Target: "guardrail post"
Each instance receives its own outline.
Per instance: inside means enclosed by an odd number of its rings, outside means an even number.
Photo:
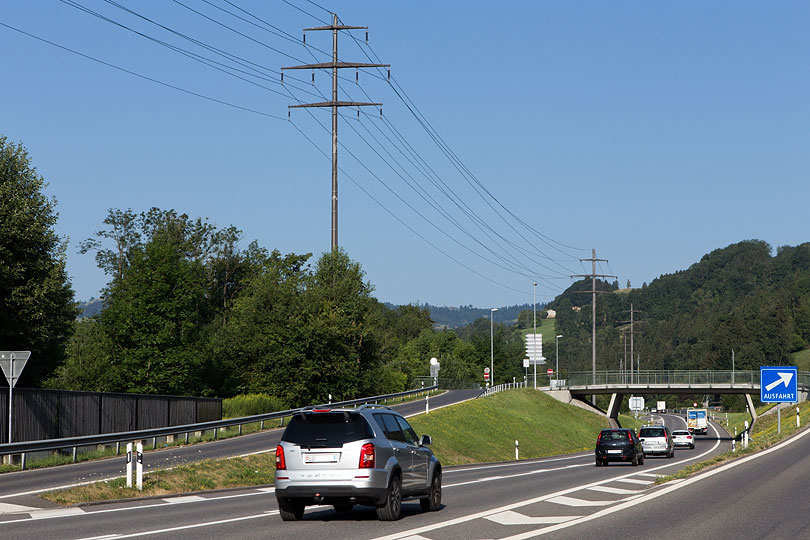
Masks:
[[[153,437],[152,446],[153,450],[156,449],[157,449],[157,443],[156,441],[157,437]]]
[[[264,422],[263,419],[260,423],[260,430],[264,430]]]
[[[75,463],[77,462],[77,448],[75,445],[72,449],[72,462]]]
[[[238,434],[241,436],[242,435],[242,431],[243,425],[241,424],[239,424],[239,430]]]
[[[117,457],[120,453],[120,441],[116,441],[116,455]]]
[[[189,442],[189,432],[186,432],[184,438],[186,446]]]

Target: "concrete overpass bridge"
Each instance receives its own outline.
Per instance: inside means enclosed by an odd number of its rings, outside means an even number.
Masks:
[[[549,388],[550,393],[562,401],[578,400],[589,402],[589,396],[607,394],[612,395],[606,416],[613,420],[617,420],[622,400],[625,395],[639,396],[669,394],[683,395],[708,394],[736,394],[745,396],[748,408],[753,420],[757,418],[751,395],[760,395],[760,370],[726,371],[695,370],[653,371],[634,371],[636,372],[618,371],[577,372],[569,373],[566,380],[557,381],[553,388]],[[810,390],[810,372],[798,372],[799,401],[806,401]]]

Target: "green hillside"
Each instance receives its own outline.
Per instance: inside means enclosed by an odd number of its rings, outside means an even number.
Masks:
[[[427,415],[421,415],[408,419],[418,433],[431,435],[433,442],[432,448],[444,465],[514,460],[514,442],[518,439],[521,459],[592,450],[597,433],[608,426],[607,419],[574,406],[557,401],[543,393],[532,390],[518,390],[498,393],[491,396],[436,410]]]

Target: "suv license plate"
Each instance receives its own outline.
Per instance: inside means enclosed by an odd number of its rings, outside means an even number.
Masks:
[[[607,453],[612,454],[621,454],[622,452],[622,450],[608,450]]]
[[[303,459],[305,463],[336,463],[338,460],[340,454],[330,453],[312,453],[308,454],[304,454]]]

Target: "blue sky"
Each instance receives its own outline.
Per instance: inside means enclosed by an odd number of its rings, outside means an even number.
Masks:
[[[97,232],[109,208],[143,210],[157,206],[244,230],[244,245],[254,239],[267,249],[320,255],[330,246],[329,110],[294,110],[288,123],[288,104],[324,100],[331,88],[329,73],[291,72],[280,87],[277,72],[283,66],[329,60],[322,52],[332,49],[329,32],[309,32],[306,49],[299,41],[303,28],[322,25],[330,16],[318,6],[336,11],[344,24],[369,26],[369,48],[347,36],[340,37],[340,60],[368,62],[367,54],[391,65],[393,80],[460,161],[451,163],[381,74],[373,70],[342,72],[341,99],[383,101],[383,121],[373,108],[341,111],[339,243],[364,268],[381,301],[486,307],[532,302],[532,281],[538,281],[537,301],[548,301],[571,283],[570,275],[590,272],[590,248],[609,261],[596,270],[637,286],[689,266],[709,251],[746,239],[763,239],[775,247],[808,242],[807,224],[810,106],[810,4],[804,1],[758,2],[432,2],[185,0],[181,3],[244,33],[243,37],[169,0],[117,1],[146,17],[251,63],[243,70],[264,69],[266,80],[242,75],[268,89],[228,76],[57,0],[34,0],[3,5],[1,23],[174,86],[280,118],[272,118],[204,100],[104,66],[0,26],[0,50],[4,50],[4,80],[0,86],[0,133],[25,145],[58,204],[58,233],[69,238],[68,269],[79,300],[95,296],[107,280],[91,256],[78,254],[78,243]],[[156,38],[226,63],[230,62],[101,0],[74,0],[78,4]],[[213,6],[237,12],[233,4],[294,37],[289,40],[238,20]]]

